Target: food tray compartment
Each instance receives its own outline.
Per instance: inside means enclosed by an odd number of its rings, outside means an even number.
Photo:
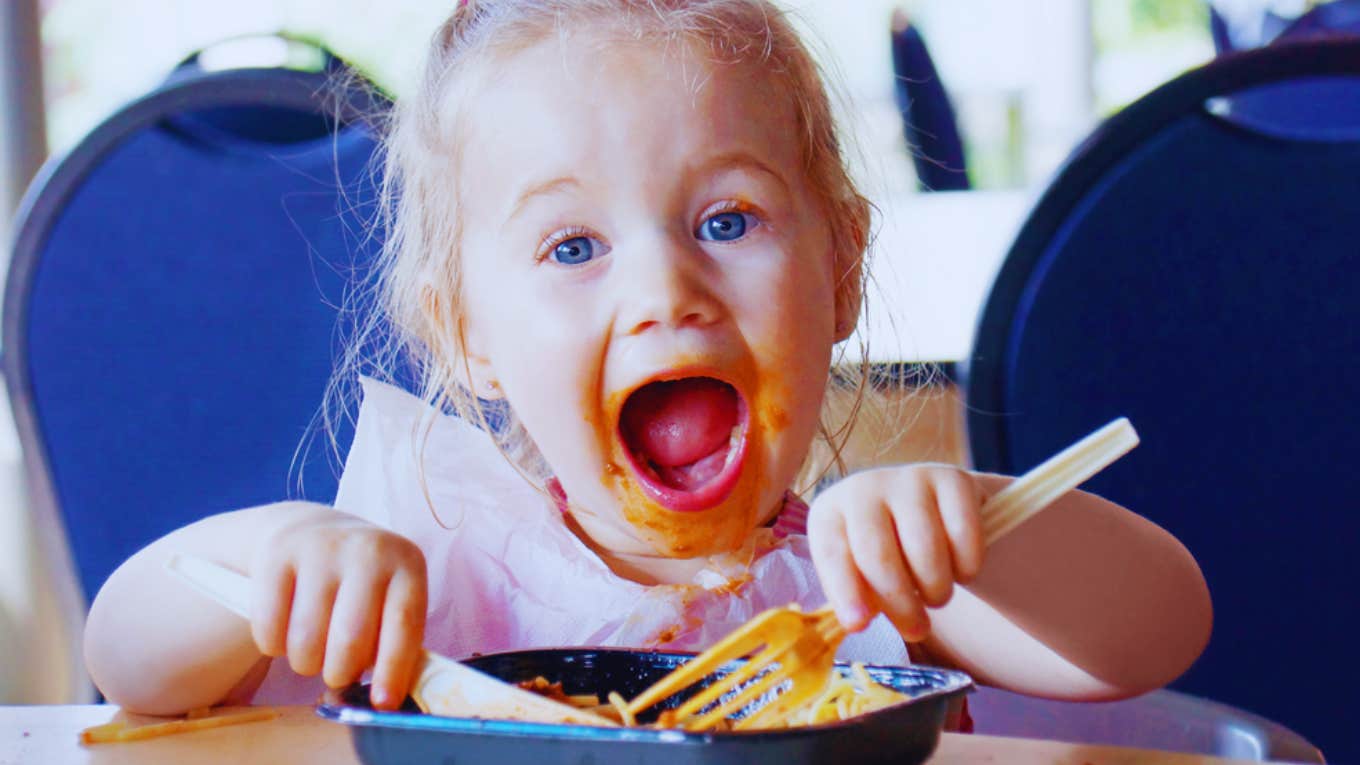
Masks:
[[[646,763],[650,765],[731,765],[762,762],[801,765],[841,763],[906,765],[923,762],[936,746],[949,702],[972,689],[972,682],[964,673],[927,667],[870,666],[865,668],[876,682],[909,696],[910,700],[843,721],[815,726],[765,731],[700,733],[646,728],[611,728],[487,719],[437,717],[421,714],[411,702],[400,712],[375,712],[368,703],[368,687],[357,685],[332,695],[317,708],[320,716],[349,725],[357,754],[365,765],[485,764],[492,765],[602,765]],[[562,684],[566,694],[596,693],[602,700],[613,690],[630,699],[695,654],[614,649],[577,648],[528,650],[486,655],[467,660],[468,665],[512,683],[540,677]]]

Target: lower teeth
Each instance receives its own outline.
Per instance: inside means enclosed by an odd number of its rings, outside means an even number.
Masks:
[[[742,427],[738,425],[733,427],[729,440],[726,454],[724,458],[722,470],[726,470],[735,460],[742,434]],[[655,482],[673,488],[678,488],[662,478],[655,463],[648,459],[637,460],[643,473]]]
[[[729,440],[728,451],[725,457],[723,465],[724,469],[731,465],[735,458],[741,438],[741,425],[735,425],[732,430]]]

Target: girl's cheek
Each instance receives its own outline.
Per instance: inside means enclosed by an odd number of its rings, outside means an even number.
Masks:
[[[788,377],[790,367],[776,359],[772,364],[762,367],[758,398],[752,406],[754,418],[760,423],[762,434],[773,456],[804,449],[806,444],[791,443],[802,436],[801,431],[807,430],[807,422],[814,422],[821,401]]]
[[[764,420],[766,432],[772,437],[776,437],[786,430],[789,424],[789,418],[785,409],[777,403],[769,403],[757,414]]]
[[[611,423],[622,409],[626,396],[622,391],[610,394],[605,402],[603,411],[596,411],[595,396],[592,391],[587,391],[581,403],[581,411],[585,412],[585,420],[595,433],[596,443],[602,445],[615,445],[618,440]],[[601,483],[607,491],[616,492],[626,479],[626,471],[621,465],[617,448],[605,448],[600,478]]]

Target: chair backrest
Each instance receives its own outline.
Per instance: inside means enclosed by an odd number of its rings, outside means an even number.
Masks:
[[[892,31],[891,44],[895,99],[902,118],[904,133],[920,189],[924,191],[967,190],[971,187],[960,129],[954,108],[920,31],[913,23]]]
[[[1360,757],[1345,709],[1356,677],[1350,655],[1360,615],[1354,607],[1352,544],[1360,531],[1360,475],[1352,467],[1360,365],[1360,129],[1261,132],[1234,120],[1218,99],[1322,77],[1360,97],[1360,40],[1276,46],[1226,57],[1168,83],[1110,119],[1078,149],[1039,200],[1005,260],[983,308],[966,374],[969,441],[977,468],[1017,474],[1114,416],[1128,415],[1142,436],[1142,446],[1088,483],[1089,488],[1145,515],[1177,535],[1199,559],[1215,602],[1215,634],[1204,656],[1174,687],[1251,710],[1299,731],[1341,762]]]
[[[1227,22],[1215,6],[1210,3],[1209,10],[1210,33],[1217,53],[1226,53],[1232,51],[1234,48]]]
[[[1241,29],[1233,30],[1227,18],[1211,3],[1209,8],[1210,30],[1217,53],[1225,54],[1274,43],[1313,39],[1360,35],[1360,0],[1328,0],[1296,16],[1280,15],[1273,8],[1261,7],[1250,11],[1258,23],[1243,26],[1252,33],[1249,39],[1243,39]],[[1233,37],[1236,30],[1238,37]]]
[[[1354,37],[1360,36],[1360,0],[1331,0],[1311,9],[1293,21],[1277,35],[1275,42],[1298,41],[1308,39],[1323,39],[1349,36]]]
[[[333,500],[337,470],[327,434],[314,427],[340,336],[336,308],[378,245],[363,228],[372,215],[374,136],[364,118],[381,111],[386,101],[354,77],[341,81],[334,66],[318,72],[266,67],[207,72],[190,63],[159,89],[114,114],[64,157],[49,164],[30,188],[18,217],[3,314],[4,372],[24,451],[34,510],[51,558],[74,571],[79,590],[67,589],[67,605],[81,609],[119,562],[160,535],[209,514],[289,498]],[[351,433],[337,433],[342,451]]]
[[[1280,14],[1272,7],[1237,8],[1235,13],[1225,14],[1210,0],[1209,16],[1210,32],[1217,53],[1221,55],[1267,45],[1296,20],[1293,16]]]

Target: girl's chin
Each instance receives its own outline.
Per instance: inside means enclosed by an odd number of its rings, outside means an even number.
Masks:
[[[739,474],[739,480],[729,489],[725,498],[701,510],[677,510],[653,499],[652,493],[637,482],[625,479],[619,483],[624,494],[622,507],[624,519],[631,527],[633,535],[648,546],[656,555],[671,558],[694,558],[738,551],[746,545],[762,516],[760,509],[766,507],[757,488],[761,482]]]
[[[701,535],[693,536],[669,534],[663,535],[653,535],[648,541],[656,556],[667,559],[701,559],[723,554],[734,553],[742,549],[750,537],[751,529],[736,527],[728,531],[710,528]]]

